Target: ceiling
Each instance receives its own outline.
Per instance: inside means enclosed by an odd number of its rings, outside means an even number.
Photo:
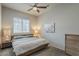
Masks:
[[[50,9],[51,9],[51,4],[45,3],[39,3],[38,6],[45,6],[49,5],[49,7],[45,9],[39,9],[40,11],[40,13],[36,13],[38,12],[32,10],[30,11],[26,11],[32,7],[30,6],[35,4],[33,3],[4,3],[1,5],[15,10],[16,10],[27,13],[33,15],[38,16],[46,12]]]

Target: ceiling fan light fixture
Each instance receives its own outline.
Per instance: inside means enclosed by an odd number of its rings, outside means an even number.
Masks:
[[[44,6],[38,6],[36,2],[33,6],[30,6],[33,8],[28,9],[28,11],[32,11],[31,10],[35,12],[40,13],[40,9],[45,9],[50,5]]]
[[[38,7],[33,7],[33,11],[34,9],[36,12],[37,8]]]

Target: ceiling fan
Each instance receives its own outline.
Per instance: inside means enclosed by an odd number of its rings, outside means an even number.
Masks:
[[[38,12],[39,14],[40,10],[38,9],[42,8],[40,9],[45,9],[50,5],[44,6],[38,6],[38,3],[36,3],[32,6],[30,7],[33,7],[27,10],[29,11],[34,10]]]

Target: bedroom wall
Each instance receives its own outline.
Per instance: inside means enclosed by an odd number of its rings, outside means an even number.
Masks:
[[[0,45],[1,43],[1,3],[0,5]]]
[[[63,50],[65,49],[65,34],[69,34],[67,33],[72,34],[79,34],[79,4],[54,4],[54,8],[53,6],[52,9],[48,11],[48,12],[43,14],[38,17],[38,22],[40,27],[41,25],[41,29],[42,37],[46,38],[51,44],[53,46]],[[55,29],[56,27],[55,32],[56,33],[46,33],[44,29],[44,24],[52,24],[54,21],[56,24]]]
[[[10,28],[12,32],[13,25],[12,27],[13,21],[13,17],[17,17],[26,18],[26,17],[30,20],[30,24],[31,26],[29,27],[32,27],[36,25],[37,21],[37,17],[29,14],[18,11],[8,8],[7,8],[3,6],[2,9],[2,28],[6,27],[10,27]],[[31,28],[30,29],[31,31]]]

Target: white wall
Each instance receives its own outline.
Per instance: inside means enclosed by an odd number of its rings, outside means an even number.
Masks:
[[[74,34],[79,34],[79,4],[55,4],[53,8],[50,10],[48,10],[50,11],[44,14],[39,16],[38,19],[39,25],[41,25],[42,37],[43,37],[50,41],[52,45],[53,46],[64,50],[65,46],[65,34],[69,34],[67,33]],[[53,23],[54,19],[55,20],[56,26],[56,32],[54,33],[46,33],[43,26],[45,25],[43,24],[48,24]]]
[[[30,30],[31,30],[32,27],[36,25],[37,21],[37,17],[29,14],[17,11],[9,8],[3,7],[2,8],[2,28],[6,27],[10,27],[10,29],[14,29],[13,28],[13,18],[15,17],[28,18],[30,21],[30,26],[31,24],[30,28],[31,27]],[[12,30],[12,31],[13,31],[14,30]],[[4,41],[5,41],[5,40],[4,39]]]
[[[1,3],[0,5],[0,45],[1,43]]]

